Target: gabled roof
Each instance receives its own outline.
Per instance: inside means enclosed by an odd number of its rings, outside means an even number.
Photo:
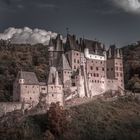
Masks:
[[[19,74],[19,79],[24,79],[24,84],[31,85],[38,85],[39,83],[38,79],[37,78],[35,73],[33,72],[20,71]]]
[[[61,58],[58,65],[58,70],[71,70],[71,68],[67,59],[65,55],[66,54],[62,54]]]
[[[58,80],[58,84],[61,85],[62,85],[62,83],[57,73],[59,72],[56,70],[56,67],[50,67],[50,71],[49,72],[47,84],[50,85],[56,84],[55,83],[55,81]]]
[[[95,40],[96,41],[85,39],[84,38],[84,43],[85,47],[89,49],[91,51],[95,50],[95,49],[99,50],[103,50],[104,49],[101,45],[101,43]]]

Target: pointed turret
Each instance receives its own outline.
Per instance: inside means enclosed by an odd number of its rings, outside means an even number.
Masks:
[[[62,54],[62,56],[59,62],[58,69],[61,70],[71,70],[71,68],[67,59],[65,55],[66,54]]]
[[[51,37],[49,43],[48,47],[48,51],[54,51],[54,46],[53,39]]]
[[[108,58],[111,58],[112,57],[111,48],[109,48],[108,53]]]
[[[61,82],[58,75],[58,72],[55,67],[50,67],[50,71],[49,71],[47,84],[50,85],[55,84],[53,85],[58,84],[56,85],[61,85]]]
[[[63,52],[64,50],[63,46],[63,42],[62,42],[60,34],[59,33],[56,39],[56,47],[55,51],[59,52]]]
[[[118,47],[116,50],[116,54],[117,58],[120,58],[120,49]]]

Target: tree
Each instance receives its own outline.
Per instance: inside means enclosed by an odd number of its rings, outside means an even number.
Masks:
[[[50,107],[47,113],[48,123],[48,128],[53,135],[58,137],[62,135],[67,128],[68,124],[67,117],[67,111],[62,108],[59,104],[60,103],[52,103],[50,106]]]

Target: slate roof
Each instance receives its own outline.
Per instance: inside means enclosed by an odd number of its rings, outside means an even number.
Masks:
[[[37,78],[35,73],[33,72],[20,71],[19,73],[19,77],[20,79],[24,79],[24,84],[31,85],[38,85],[39,83],[39,82]]]
[[[73,35],[73,36],[69,34],[67,35],[66,48],[65,47],[66,51],[69,50],[75,50],[80,51],[80,46],[77,41],[75,35]]]
[[[61,38],[59,33],[58,35],[55,41],[56,41],[55,46],[56,46],[55,51],[58,51],[63,52],[64,51],[62,39],[61,41]]]
[[[69,63],[65,55],[66,54],[62,54],[62,55],[59,62],[58,66],[58,70],[71,70],[70,64]]]
[[[96,49],[99,50],[103,50],[103,49],[100,42],[86,39],[84,39],[84,44],[87,49],[88,47],[90,51],[91,49],[91,51]]]

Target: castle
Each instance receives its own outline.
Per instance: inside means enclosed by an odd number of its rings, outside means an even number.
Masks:
[[[114,91],[124,90],[124,85],[123,62],[123,58],[122,53],[120,49],[115,47],[115,45],[110,46],[108,50],[106,50],[105,45],[99,42],[80,38],[80,40],[77,40],[75,35],[68,34],[65,44],[62,40],[59,34],[56,39],[50,39],[49,45],[47,46],[48,50],[48,61],[47,78],[45,83],[38,81],[35,73],[33,72],[19,71],[16,79],[13,85],[13,101],[17,102],[21,102],[32,103],[37,104],[41,95],[45,95],[46,101],[48,105],[54,102],[54,103],[59,102],[63,107],[66,101],[71,100],[74,98],[85,98],[83,97],[91,98],[97,95],[101,95],[108,91],[116,92]]]

